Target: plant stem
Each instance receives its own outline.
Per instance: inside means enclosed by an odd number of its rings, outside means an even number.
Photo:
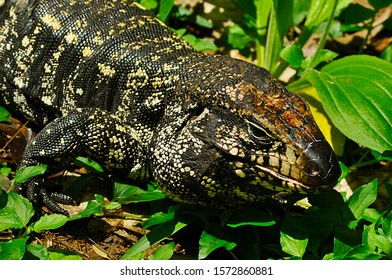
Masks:
[[[324,47],[332,22],[334,18],[334,14],[338,3],[338,0],[333,0],[333,7],[329,16],[326,27],[324,31],[317,47],[315,53],[312,57],[311,61],[308,68],[313,68],[313,65],[321,51]]]
[[[358,52],[358,54],[361,54],[363,51],[366,45],[370,35],[373,25],[373,24],[375,20],[375,15],[376,15],[375,13],[371,19],[371,23],[370,21],[366,26],[367,32],[365,37],[362,42],[362,43]]]

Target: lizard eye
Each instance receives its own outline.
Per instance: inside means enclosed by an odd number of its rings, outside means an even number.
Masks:
[[[271,143],[272,141],[272,139],[264,129],[257,125],[249,122],[248,125],[248,133],[254,138],[264,143]]]

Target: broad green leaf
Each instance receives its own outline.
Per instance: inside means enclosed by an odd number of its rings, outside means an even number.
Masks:
[[[33,255],[41,260],[50,260],[48,248],[40,244],[29,244],[27,245],[26,246],[26,250],[30,252]]]
[[[391,241],[392,243],[392,212],[391,212],[385,217],[383,217],[382,226],[382,230],[385,236],[387,236]]]
[[[103,213],[103,207],[99,202],[93,201],[89,201],[87,204],[86,208],[81,212],[74,215],[69,218],[69,220],[74,220],[84,218],[86,218],[92,215],[102,215]]]
[[[27,236],[28,237],[14,239],[7,242],[0,242],[0,260],[18,260],[22,259],[25,252],[25,244],[29,237]]]
[[[368,226],[364,225],[363,240],[363,244],[369,248],[371,250],[375,252],[381,251],[389,255],[391,254],[392,250],[392,242],[387,237],[382,234],[379,234],[375,229],[375,224],[372,224]]]
[[[334,247],[333,249],[334,259],[340,259],[344,257],[348,252],[352,250],[353,247],[341,241],[335,237],[334,240]]]
[[[198,38],[192,34],[187,34],[181,37],[188,43],[194,47],[197,51],[213,50],[217,50],[219,48],[211,41],[209,41],[205,39]]]
[[[121,258],[123,260],[131,259],[136,255],[140,253],[157,243],[172,235],[187,225],[187,224],[175,220],[171,220],[167,222],[159,225],[152,230],[136,242]]]
[[[303,59],[303,54],[302,50],[299,46],[295,45],[287,45],[286,47],[281,50],[280,56],[293,67],[296,68],[300,67]]]
[[[20,220],[18,216],[14,213],[10,213],[4,212],[2,213],[0,213],[0,230],[11,229],[18,229],[23,227],[24,225]]]
[[[207,232],[203,231],[199,242],[199,252],[198,259],[205,259],[210,253],[219,248],[223,247],[227,250],[229,251],[238,245],[234,242],[230,242],[226,240],[220,239],[214,236],[207,233]]]
[[[297,257],[302,258],[303,254],[305,253],[308,242],[308,238],[302,239],[297,239],[281,231],[280,234],[280,243],[283,251],[293,256]]]
[[[260,226],[271,226],[275,224],[275,222],[271,216],[265,212],[261,210],[254,208],[247,208],[238,211],[231,217],[225,222],[227,222],[227,226],[234,228],[247,225]]]
[[[366,208],[364,212],[362,218],[369,222],[374,223],[381,217],[381,215],[376,209],[370,208]]]
[[[82,260],[83,258],[79,255],[73,252],[68,251],[58,249],[60,250],[48,250],[49,254],[49,259],[52,260]]]
[[[146,221],[144,221],[141,223],[144,228],[148,228],[154,225],[160,224],[171,220],[174,218],[175,214],[175,212],[170,210],[173,208],[170,208],[168,213],[160,212],[155,213],[149,217]]]
[[[312,27],[320,25],[322,22],[326,20],[331,13],[333,8],[334,2],[338,0],[312,0],[308,15],[305,22],[305,26]]]
[[[275,71],[279,61],[284,38],[287,33],[288,29],[293,23],[293,1],[278,0],[274,0],[273,4],[269,18],[268,29],[266,39],[265,50],[265,58],[264,67],[268,70]]]
[[[72,162],[75,164],[81,167],[83,167],[92,172],[100,174],[105,172],[104,171],[103,168],[95,161],[91,159],[86,157],[79,156]]]
[[[109,202],[105,207],[105,209],[109,210],[113,210],[120,209],[121,205],[120,203],[116,202]]]
[[[97,202],[103,207],[105,206],[105,200],[104,196],[103,196],[99,194],[94,194],[94,197]]]
[[[389,47],[385,48],[383,52],[381,53],[380,57],[390,63],[392,63],[392,43]]]
[[[116,182],[114,188],[113,197],[112,201],[118,202],[122,204],[132,203],[139,202],[144,202],[157,200],[165,198],[165,195],[158,189],[153,190],[151,191],[147,191],[135,186]]]
[[[0,122],[9,122],[10,120],[10,114],[4,107],[0,106]]]
[[[26,166],[19,169],[15,175],[13,182],[15,184],[25,182],[29,179],[35,176],[44,174],[47,169],[47,165],[45,164],[39,164],[41,165],[31,166]]]
[[[229,45],[234,48],[237,49],[241,50],[245,48],[250,46],[250,44],[249,43],[254,41],[255,39],[247,34],[241,26],[237,24],[234,24],[228,28],[227,40]]]
[[[161,0],[160,2],[160,6],[158,15],[157,16],[161,21],[165,22],[174,4],[174,0]]]
[[[362,5],[358,4],[351,4],[341,13],[340,17],[346,25],[355,24],[357,24],[364,21],[369,19],[373,16],[374,16],[375,12],[374,10],[367,8]]]
[[[138,0],[140,1],[136,1],[138,2],[147,9],[149,10],[153,10],[157,8],[158,6],[158,1],[156,0]]]
[[[339,54],[329,50],[325,49],[322,49],[316,58],[317,59],[313,60],[313,56],[308,56],[303,62],[300,66],[304,69],[309,68],[314,68],[318,65],[323,62],[332,60],[338,56]]]
[[[332,11],[334,3],[335,0],[317,0],[312,0],[311,3],[306,21],[305,22],[305,26],[309,27],[311,28],[319,25],[329,17]],[[337,6],[336,11],[338,11],[348,6],[354,0],[336,0],[338,2]]]
[[[376,260],[381,258],[384,257],[380,254],[375,253],[375,252],[368,247],[363,245],[358,245],[351,250],[345,255],[344,259],[349,260]]]
[[[34,214],[34,210],[32,204],[25,198],[21,196],[11,192],[9,193],[0,195],[0,201],[4,202],[4,206],[0,210],[0,230],[8,229],[13,228],[18,229],[26,226]]]
[[[355,191],[346,202],[349,208],[353,214],[356,219],[361,219],[364,214],[365,209],[369,206],[376,200],[377,196],[377,182],[378,182],[377,178],[371,182],[362,186]]]
[[[323,107],[320,101],[320,98],[316,90],[313,86],[309,86],[296,93],[305,98],[311,110],[313,116],[316,122],[324,136],[333,149],[336,154],[342,156],[344,151],[345,137],[336,127],[332,122]]]
[[[381,153],[386,150],[392,150],[392,106],[387,106],[387,104],[392,104],[392,64],[375,57],[364,55],[357,55],[343,58],[332,62],[326,66],[320,71],[312,70],[307,71],[306,77],[316,88],[321,101],[326,112],[338,129],[349,138],[357,142]]]
[[[208,19],[203,17],[199,15],[196,15],[195,20],[195,22],[198,26],[206,28],[211,29],[213,28],[213,24],[212,21],[208,20]]]
[[[12,169],[6,166],[4,166],[0,168],[0,174],[2,174],[6,176],[7,176],[11,173]]]
[[[55,214],[47,215],[47,214],[43,216],[33,225],[33,230],[36,232],[40,232],[44,230],[56,229],[62,226],[68,221],[68,217],[64,215],[59,214]]]
[[[166,244],[158,248],[149,258],[149,260],[170,260],[174,252],[175,243],[174,242],[170,242],[172,243]]]

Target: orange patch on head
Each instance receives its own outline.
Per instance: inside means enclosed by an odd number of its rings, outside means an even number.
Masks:
[[[301,116],[292,112],[293,111],[286,111],[282,113],[282,118],[284,121],[284,122],[293,127],[297,127],[303,125],[303,120]]]

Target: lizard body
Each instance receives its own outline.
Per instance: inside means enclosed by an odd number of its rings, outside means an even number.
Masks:
[[[137,180],[155,179],[168,197],[181,202],[216,207],[236,207],[263,200],[278,191],[313,192],[334,187],[340,174],[340,168],[333,152],[317,126],[306,103],[297,95],[287,90],[265,70],[247,62],[224,56],[198,53],[143,7],[131,1],[81,0],[0,0],[0,101],[13,111],[22,115],[44,128],[26,148],[20,167],[45,163],[49,165],[48,175],[64,169],[79,155],[89,156],[109,170]],[[42,199],[53,211],[65,213],[56,203],[60,199],[39,185],[40,180],[33,180],[17,188],[35,203]]]

